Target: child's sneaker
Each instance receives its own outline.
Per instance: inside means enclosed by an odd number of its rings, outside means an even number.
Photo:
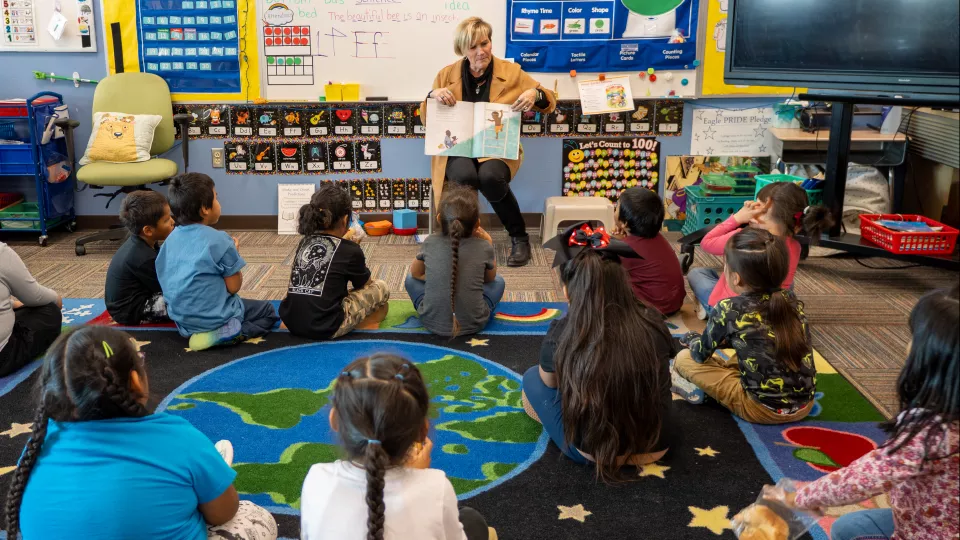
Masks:
[[[672,386],[671,391],[680,396],[686,401],[691,404],[698,405],[703,403],[705,398],[704,391],[678,373],[675,368],[671,364],[671,378]]]
[[[228,466],[232,466],[233,461],[234,457],[234,450],[232,444],[229,440],[221,440],[215,443],[215,448],[224,460]]]
[[[233,343],[240,336],[241,328],[241,323],[239,319],[232,318],[223,326],[216,330],[194,334],[189,337],[189,348],[194,351],[201,351],[215,346]]]
[[[708,313],[706,308],[702,304],[698,302],[697,305],[697,310],[696,315],[699,320],[705,320],[709,317],[709,313]]]

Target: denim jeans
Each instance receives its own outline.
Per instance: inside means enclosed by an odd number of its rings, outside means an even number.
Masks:
[[[244,308],[244,315],[241,326],[241,334],[247,338],[263,336],[272,331],[280,321],[279,315],[273,305],[270,301],[246,299],[243,297],[242,301]]]
[[[696,298],[705,309],[710,312],[709,298],[714,289],[719,281],[720,277],[716,270],[708,268],[694,268],[688,271],[687,278],[690,286]]]
[[[492,318],[496,309],[505,292],[505,282],[502,276],[497,275],[494,281],[483,284],[482,295],[490,310]],[[405,288],[413,304],[415,309],[419,309],[421,303],[425,294],[425,282],[415,278],[408,274],[405,280]]]
[[[540,377],[539,366],[533,366],[524,373],[522,380],[522,388],[529,404],[534,410],[551,439],[558,447],[564,455],[576,463],[584,465],[590,462],[582,456],[575,447],[567,445],[564,439],[564,432],[562,420],[562,411],[557,389],[546,386]]]
[[[895,527],[892,509],[876,509],[853,512],[842,516],[833,523],[831,530],[831,540],[888,540],[893,535]]]

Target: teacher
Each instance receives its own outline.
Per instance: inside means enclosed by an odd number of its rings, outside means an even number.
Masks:
[[[454,53],[464,58],[444,68],[439,72],[427,97],[435,99],[442,105],[453,106],[457,101],[498,103],[510,105],[512,110],[524,112],[534,110],[547,114],[553,111],[556,105],[556,95],[545,89],[516,64],[494,57],[492,53],[492,26],[478,17],[470,17],[458,23],[454,39]],[[445,181],[468,186],[482,193],[492,206],[511,238],[512,246],[507,265],[515,267],[527,265],[531,250],[524,220],[517,200],[510,187],[510,181],[515,176],[523,161],[523,149],[521,145],[518,159],[474,158],[437,156],[432,157],[431,174],[435,201],[439,199]],[[425,120],[425,104],[420,108]]]

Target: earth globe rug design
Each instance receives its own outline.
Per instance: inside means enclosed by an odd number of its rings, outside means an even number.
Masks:
[[[319,343],[271,350],[227,363],[185,382],[162,402],[157,409],[183,417],[213,440],[230,439],[235,449],[236,488],[248,499],[277,513],[298,514],[303,480],[312,464],[337,460],[341,453],[328,419],[334,381],[349,361],[378,352],[397,354],[414,362],[424,376],[432,400],[430,437],[433,442],[432,467],[443,470],[451,481],[460,501],[490,489],[521,473],[543,454],[549,437],[539,424],[528,417],[521,406],[521,376],[503,366],[467,352],[426,344],[381,340]]]

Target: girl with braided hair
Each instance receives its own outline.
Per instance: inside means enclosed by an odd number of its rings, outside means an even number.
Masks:
[[[488,540],[490,531],[481,515],[469,508],[457,509],[457,501],[453,486],[442,471],[430,468],[433,443],[428,439],[430,397],[421,373],[412,362],[393,355],[379,353],[355,361],[348,365],[336,380],[331,405],[330,424],[340,437],[346,459],[312,465],[305,479],[301,497],[301,539],[306,540]]]
[[[476,193],[468,188],[453,186],[445,189],[439,205],[437,218],[441,231],[428,236],[412,265],[405,286],[425,328],[435,334],[449,337],[477,333],[485,328],[503,295],[506,283],[497,273],[492,238],[480,227],[478,199]]]
[[[726,244],[723,277],[728,287],[739,295],[720,301],[713,309],[703,334],[689,333],[680,340],[688,349],[677,354],[672,371],[673,391],[694,404],[702,403],[705,393],[746,421],[763,424],[779,424],[803,420],[813,408],[816,374],[810,332],[803,305],[789,289],[781,288],[790,266],[788,247],[783,239],[759,228],[747,228],[732,236]],[[736,356],[728,360],[714,354],[717,350],[728,347],[736,350]]]
[[[206,437],[181,418],[148,410],[149,387],[143,360],[129,334],[102,326],[85,326],[59,337],[44,357],[39,379],[39,405],[28,444],[12,477],[4,511],[8,538],[22,536],[23,540],[63,538],[200,540],[227,538],[276,540],[276,523],[268,512],[246,501],[240,503],[233,482],[236,474]]]

